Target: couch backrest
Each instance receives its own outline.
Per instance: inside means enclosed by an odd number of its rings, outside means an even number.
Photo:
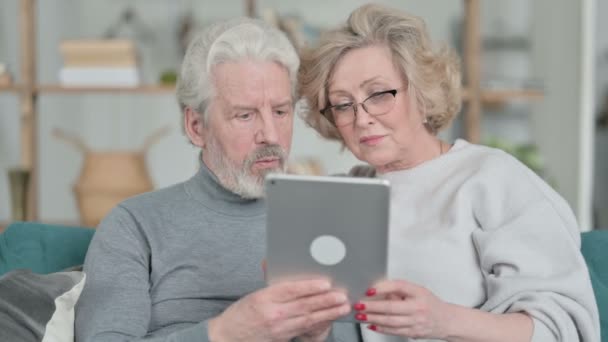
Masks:
[[[36,273],[46,274],[59,271],[67,268],[83,264],[88,247],[95,230],[81,227],[69,227],[26,222],[18,222],[10,225],[0,236],[0,275],[12,270],[22,268],[29,269]]]
[[[37,273],[47,274],[83,264],[87,249],[95,230],[90,228],[70,227],[24,222],[11,224],[0,236],[0,275],[12,270],[22,268],[29,269]],[[608,230],[597,230],[583,233],[581,250],[588,266],[600,314],[602,333],[602,342],[608,342]]]
[[[596,230],[588,232],[582,233],[582,242],[581,251],[585,259],[588,266],[595,295],[599,310],[602,338],[601,342],[608,342],[608,230]]]

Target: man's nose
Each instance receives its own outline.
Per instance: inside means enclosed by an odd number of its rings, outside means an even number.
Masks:
[[[261,144],[274,144],[278,143],[278,129],[277,124],[272,112],[259,115],[260,120],[257,133],[256,134],[256,143]]]

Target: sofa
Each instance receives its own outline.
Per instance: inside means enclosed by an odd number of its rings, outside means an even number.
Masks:
[[[0,341],[38,342],[43,341],[74,342],[75,307],[85,284],[86,275],[78,269],[83,262],[91,239],[95,230],[85,228],[52,226],[35,223],[16,223],[9,226],[0,236]]]
[[[33,223],[18,222],[8,226],[0,236],[0,275],[15,269],[27,269],[39,274],[47,274],[63,270],[83,264],[89,243],[94,233],[94,229],[79,227],[70,227]]]
[[[36,273],[47,274],[64,270],[82,264],[90,241],[94,233],[93,229],[81,227],[70,227],[56,226],[37,223],[13,223],[0,236],[0,276],[9,271],[19,269],[29,269]],[[589,269],[591,279],[599,309],[602,329],[602,342],[608,342],[608,230],[595,230],[588,232],[582,233],[582,245],[581,250]]]
[[[608,230],[595,230],[588,232],[582,233],[581,251],[584,257],[589,269],[591,280],[599,310],[601,331],[601,342],[608,342]]]

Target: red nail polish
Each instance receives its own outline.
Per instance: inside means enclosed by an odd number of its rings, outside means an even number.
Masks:
[[[360,321],[366,321],[367,319],[367,318],[366,314],[359,313],[355,315],[355,318]]]
[[[357,303],[354,305],[354,309],[357,311],[360,311],[365,310],[365,304],[361,303]]]
[[[370,288],[366,291],[366,295],[369,296],[374,296],[376,293],[376,289],[374,288]]]
[[[371,325],[367,327],[369,328],[368,329],[375,331],[377,331],[377,327],[375,325]]]

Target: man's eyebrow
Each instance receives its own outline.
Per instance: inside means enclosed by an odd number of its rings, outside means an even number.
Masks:
[[[278,107],[291,106],[293,103],[291,99],[287,99],[289,100],[285,100],[282,102],[277,103],[279,104],[274,104],[273,107]]]
[[[243,105],[234,105],[229,107],[233,108],[231,109],[242,110],[255,110],[255,107]]]
[[[237,102],[238,103],[229,104],[229,108],[232,110],[243,111],[257,111],[258,107],[257,106],[239,103]],[[288,106],[292,106],[293,102],[292,99],[286,99],[272,105],[273,108],[280,107]]]

